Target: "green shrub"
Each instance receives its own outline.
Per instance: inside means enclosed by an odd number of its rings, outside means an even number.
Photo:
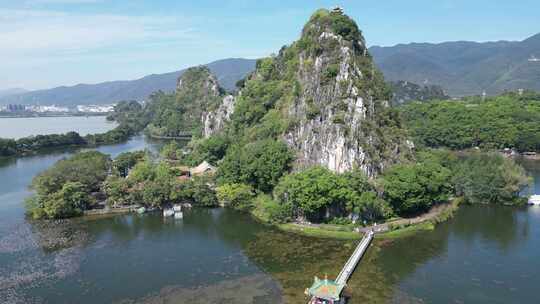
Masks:
[[[335,124],[345,124],[345,114],[340,112],[341,113],[336,113],[332,118],[332,122]]]
[[[324,82],[328,82],[337,77],[337,76],[339,72],[339,65],[337,64],[331,64],[325,69],[322,75],[323,75],[323,80]]]
[[[281,204],[274,200],[268,195],[261,194],[256,197],[255,202],[255,215],[265,221],[272,223],[283,223],[290,222],[293,218],[293,207],[289,204]]]
[[[218,202],[223,206],[229,206],[236,209],[243,210],[250,210],[253,206],[253,198],[256,197],[252,187],[248,185],[242,184],[226,184],[219,186],[216,190]]]

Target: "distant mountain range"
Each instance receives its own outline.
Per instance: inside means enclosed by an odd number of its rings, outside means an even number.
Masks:
[[[445,93],[452,96],[478,95],[484,91],[493,96],[506,90],[529,89],[540,91],[540,61],[533,60],[540,57],[540,33],[523,41],[516,42],[506,41],[478,43],[474,42],[447,42],[438,44],[422,43],[401,44],[390,47],[372,46],[369,50],[387,80],[393,82],[406,81],[424,86],[436,85],[445,89]],[[68,106],[79,104],[108,104],[123,100],[142,100],[156,90],[174,91],[178,77],[183,73],[183,70],[169,73],[150,75],[140,79],[129,81],[115,81],[96,84],[81,84],[74,86],[27,92],[10,92],[0,91],[0,104],[52,104]],[[256,60],[235,58],[221,60],[206,64],[217,77],[220,83],[224,88],[231,91],[235,89],[235,83],[254,70]]]
[[[123,100],[143,100],[153,92],[160,90],[167,92],[175,90],[176,86],[177,80],[184,70],[163,74],[156,74],[147,76],[140,79],[129,81],[114,81],[95,84],[80,84],[68,87],[64,86],[51,89],[26,92],[19,94],[7,94],[2,96],[0,90],[0,104],[37,104],[46,105],[53,104],[61,106],[86,105],[93,104],[108,104],[117,102]],[[255,68],[256,60],[232,58],[228,59],[220,60],[207,64],[210,69],[217,77],[221,86],[228,90],[234,90],[236,82],[244,77]]]
[[[478,95],[484,91],[488,94],[492,95],[500,93],[505,90],[530,89],[540,91],[540,61],[534,61],[535,56],[540,58],[540,33],[523,41],[517,42],[502,41],[481,43],[471,42],[447,42],[438,44],[420,43],[402,44],[391,47],[370,47],[370,52],[373,56],[377,65],[381,68],[387,80],[392,81],[398,81],[402,80],[420,84],[430,84],[442,86],[451,96]]]
[[[389,82],[391,89],[393,93],[392,104],[399,105],[407,103],[411,101],[426,101],[438,99],[439,100],[445,100],[449,98],[442,87],[435,85],[424,85],[422,86],[411,82],[405,81],[398,81],[396,82]]]
[[[3,97],[14,95],[21,94],[28,92],[27,90],[20,88],[9,88],[11,89],[0,90],[0,98]]]

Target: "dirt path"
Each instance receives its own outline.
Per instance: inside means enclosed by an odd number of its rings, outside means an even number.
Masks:
[[[412,218],[403,218],[393,221],[380,224],[376,224],[372,226],[361,228],[360,231],[364,233],[372,230],[377,233],[386,232],[390,230],[390,225],[395,226],[407,226],[421,223],[432,220],[436,218],[443,212],[453,207],[452,202],[438,205],[431,208],[430,211],[419,216]]]

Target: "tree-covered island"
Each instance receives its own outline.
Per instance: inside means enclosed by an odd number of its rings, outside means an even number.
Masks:
[[[193,138],[185,147],[174,141],[164,147],[159,158],[144,152],[126,153],[114,159],[97,152],[85,152],[61,161],[34,179],[35,196],[27,202],[29,214],[35,218],[59,218],[75,216],[105,203],[111,208],[132,205],[162,208],[179,202],[208,207],[223,206],[250,212],[262,220],[274,223],[301,222],[337,224],[347,228],[422,214],[434,207],[458,198],[469,203],[520,204],[519,194],[529,181],[523,169],[511,159],[494,152],[457,153],[446,149],[460,149],[479,146],[483,148],[515,148],[521,151],[538,149],[538,101],[511,95],[485,100],[409,103],[401,107],[393,107],[389,101],[392,95],[381,74],[374,65],[361,32],[354,21],[339,11],[318,10],[303,28],[300,40],[280,49],[278,54],[259,60],[254,72],[238,83],[238,93],[230,94],[221,89],[215,77],[204,67],[189,68],[179,80],[175,94],[155,93],[144,107],[131,103],[119,103],[112,118],[133,132],[144,130],[148,135],[174,138],[189,134]],[[204,161],[217,167],[216,173],[197,176],[186,175],[186,171]],[[4,145],[3,151],[18,151],[18,142]],[[96,143],[108,140],[90,136],[85,141]]]

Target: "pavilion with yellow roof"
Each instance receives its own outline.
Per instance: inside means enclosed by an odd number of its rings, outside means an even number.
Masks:
[[[306,295],[310,296],[312,299],[309,304],[336,304],[341,303],[341,294],[344,288],[345,288],[345,284],[340,284],[332,280],[325,279],[321,280],[315,276],[313,285],[305,291]]]

